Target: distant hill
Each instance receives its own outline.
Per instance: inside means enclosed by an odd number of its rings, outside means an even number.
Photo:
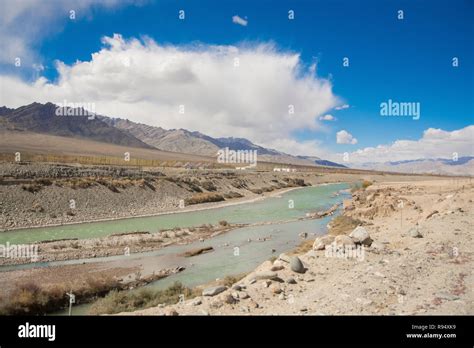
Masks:
[[[466,157],[461,157],[456,161],[449,159],[438,158],[434,159],[422,159],[399,161],[380,163],[366,163],[352,166],[353,168],[396,172],[411,173],[422,173],[448,175],[474,175],[474,156],[464,156]]]
[[[150,148],[152,147],[124,131],[111,126],[97,118],[91,119],[87,116],[57,116],[56,113],[57,106],[51,103],[42,104],[38,103],[32,103],[32,104],[20,107],[16,109],[0,108],[0,126],[3,129],[13,129],[61,136],[74,137],[114,144],[135,147]]]
[[[122,119],[105,117],[99,118],[110,125],[127,132],[144,142],[160,150],[208,156],[216,156],[218,150],[228,147],[231,150],[257,150],[258,160],[286,164],[293,164],[313,166],[319,165],[330,166],[333,162],[323,160],[324,164],[319,164],[310,159],[307,159],[302,156],[293,156],[273,149],[269,149],[255,144],[244,138],[225,137],[215,138],[206,135],[196,131],[190,131],[183,129],[176,129],[166,130],[160,127],[151,126]],[[334,163],[334,165],[340,167],[341,165]]]
[[[326,160],[324,160],[318,157],[312,156],[298,156],[298,158],[309,160],[316,164],[316,165],[323,166],[335,167],[342,168],[348,168],[347,166],[334,162]]]
[[[50,103],[34,103],[14,109],[0,106],[0,131],[23,131],[65,137],[76,138],[124,146],[139,148],[156,149],[171,152],[216,158],[218,150],[225,148],[232,150],[257,150],[258,161],[278,163],[285,165],[325,166],[345,168],[343,165],[315,157],[305,156],[294,156],[272,149],[257,145],[244,138],[224,137],[214,138],[196,131],[190,131],[183,129],[174,129],[168,130],[158,127],[138,123],[123,119],[113,118],[101,115],[96,115],[92,118],[85,116],[56,116],[57,105]],[[83,109],[77,109],[65,108],[67,115],[71,110],[79,114],[84,114]]]

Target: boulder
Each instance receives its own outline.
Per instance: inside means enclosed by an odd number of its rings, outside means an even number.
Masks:
[[[290,264],[291,270],[297,273],[305,273],[306,269],[301,261],[297,256],[293,256],[290,260]]]
[[[355,244],[354,242],[349,236],[345,235],[339,235],[335,237],[334,241],[334,245],[339,248],[340,247],[350,246],[354,246]]]
[[[211,287],[204,289],[202,295],[205,296],[214,296],[226,290],[228,288],[224,286],[213,286],[215,287]]]
[[[316,238],[313,244],[313,250],[324,250],[327,244],[328,245],[329,245],[334,241],[335,237],[331,235],[327,235],[323,236]]]
[[[366,246],[370,246],[371,245],[373,240],[371,239],[369,234],[365,228],[361,226],[357,226],[350,234],[349,237],[357,244],[362,244]]]

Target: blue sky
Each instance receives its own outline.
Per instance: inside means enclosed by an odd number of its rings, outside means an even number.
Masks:
[[[68,65],[91,59],[91,54],[102,49],[101,37],[120,33],[125,39],[149,36],[161,45],[166,44],[177,46],[198,42],[206,44],[237,45],[243,42],[258,43],[274,42],[278,50],[299,53],[305,68],[317,61],[317,76],[331,80],[333,93],[351,107],[343,110],[328,110],[337,120],[324,123],[324,129],[296,129],[291,134],[298,141],[310,141],[316,139],[329,151],[342,152],[391,143],[399,139],[414,140],[420,139],[427,128],[439,128],[445,131],[454,131],[473,124],[474,106],[474,44],[474,2],[469,0],[433,1],[410,0],[406,1],[290,0],[272,1],[268,0],[254,1],[241,0],[211,1],[162,1],[147,1],[140,5],[124,5],[106,9],[99,6],[89,8],[85,18],[78,10],[76,20],[57,23],[46,35],[40,34],[31,45],[45,69],[40,73],[54,83],[58,75],[53,62],[58,59]],[[420,102],[421,113],[419,121],[406,117],[381,117],[379,104],[389,99],[402,102]],[[345,129],[358,140],[357,144],[337,144],[335,133]],[[248,26],[234,24],[231,19],[234,14],[247,19]],[[177,18],[180,8],[186,11],[186,19],[180,22]],[[342,67],[343,56],[350,58],[350,67]],[[295,11],[295,20],[286,20],[290,9]],[[459,67],[453,68],[452,57],[459,57]],[[397,13],[400,9],[404,11],[404,20],[397,19]],[[11,73],[11,68],[1,64],[2,72]],[[28,81],[28,76],[24,69],[22,78]]]

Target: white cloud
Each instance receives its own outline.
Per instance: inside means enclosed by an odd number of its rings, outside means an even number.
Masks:
[[[470,156],[474,156],[474,124],[464,128],[450,132],[439,129],[430,128],[424,131],[422,139],[416,140],[398,140],[389,145],[379,145],[376,147],[368,147],[349,153],[349,165],[352,163],[389,162],[427,158],[453,158],[455,152],[458,157]],[[341,161],[343,154],[332,155],[331,159]]]
[[[69,15],[71,10],[75,11],[76,21],[85,18],[90,18],[93,9],[98,8],[104,8],[109,9],[134,3],[141,4],[145,0],[32,0],[21,0],[17,1],[13,0],[4,0],[0,2],[0,40],[2,47],[0,51],[0,64],[14,64],[15,57],[21,58],[22,66],[26,66],[30,67],[34,62],[38,63],[41,59],[36,52],[36,48],[41,40],[50,34],[60,31],[65,24],[70,20]]]
[[[234,15],[232,18],[233,23],[238,24],[243,26],[247,26],[248,22],[248,20],[244,19],[237,15]]]
[[[353,137],[350,133],[345,130],[340,130],[342,131],[337,132],[336,136],[337,144],[351,144],[353,145],[358,143],[357,139]]]
[[[335,110],[341,110],[346,109],[350,107],[348,104],[345,104],[335,107]]]
[[[330,115],[331,114],[327,114],[318,118],[320,119],[318,120],[327,121],[333,121],[335,120],[334,116]]]
[[[204,45],[186,46],[160,45],[150,39],[138,40],[125,40],[119,35],[103,38],[104,47],[98,52],[92,54],[91,60],[68,65],[57,61],[58,77],[57,82],[52,83],[41,77],[33,83],[27,83],[16,77],[0,75],[0,85],[7,86],[0,95],[0,105],[16,107],[36,101],[43,102],[93,102],[97,113],[168,128],[182,128],[199,131],[212,136],[224,136],[245,137],[263,146],[282,145],[278,150],[298,154],[309,154],[313,151],[314,143],[298,143],[292,135],[294,131],[302,129],[321,130],[318,118],[340,102],[333,93],[331,81],[316,76],[313,70],[303,67],[298,53],[280,51],[272,44],[263,44],[232,46],[216,46]],[[184,114],[179,113],[180,105],[184,105]],[[234,66],[236,56],[240,65]],[[289,112],[290,105],[294,113]]]

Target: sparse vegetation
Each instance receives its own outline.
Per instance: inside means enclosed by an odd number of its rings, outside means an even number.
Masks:
[[[360,182],[352,184],[351,185],[351,193],[353,193],[359,190],[365,190],[365,189],[373,184],[371,181],[365,180],[361,183]]]
[[[314,242],[314,239],[307,239],[303,241],[297,246],[297,247],[287,254],[292,255],[298,255],[303,254],[311,250]]]
[[[28,184],[22,185],[22,189],[31,193],[35,193],[40,191],[42,187],[41,185],[33,183],[34,184]]]
[[[362,184],[362,188],[365,189],[371,185],[374,184],[370,181],[366,180],[364,180]]]
[[[241,274],[229,276],[224,277],[223,279],[219,281],[219,285],[220,284],[224,286],[230,287],[242,279],[247,275],[247,273],[243,273]]]
[[[225,200],[223,196],[219,194],[215,193],[198,193],[189,198],[185,199],[185,204],[189,205],[196,204],[212,202],[216,202],[223,201]]]
[[[41,315],[65,307],[68,303],[66,293],[71,290],[68,284],[64,283],[60,285],[51,285],[47,287],[43,287],[32,281],[31,282],[19,283],[9,296],[2,298],[0,304],[0,315]],[[80,284],[72,288],[73,292],[76,296],[76,302],[85,302],[98,296],[102,296],[111,290],[120,287],[119,281],[112,277],[107,276],[94,278],[90,277]]]
[[[219,225],[222,226],[228,226],[228,222],[225,220],[221,220],[220,222],[219,220]]]
[[[362,221],[353,218],[348,216],[342,215],[340,215],[331,220],[329,224],[329,234],[333,235],[337,235],[346,234],[346,233],[351,231],[358,226],[362,224]]]
[[[180,295],[184,295],[185,300],[201,295],[198,290],[186,287],[179,282],[176,282],[165,290],[140,289],[133,291],[120,291],[116,290],[112,291],[106,296],[93,304],[90,311],[91,314],[111,314],[123,312],[128,312],[157,306],[160,304],[176,304],[180,299]]]
[[[309,184],[305,183],[304,179],[298,178],[288,178],[286,177],[282,179],[287,183],[287,187],[297,187],[310,186]]]

